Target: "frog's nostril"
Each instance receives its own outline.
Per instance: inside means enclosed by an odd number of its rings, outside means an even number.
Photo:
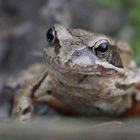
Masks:
[[[81,54],[81,52],[79,51],[75,51],[72,55],[72,57],[79,57]]]

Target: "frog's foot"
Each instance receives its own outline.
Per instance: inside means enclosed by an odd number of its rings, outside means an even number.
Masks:
[[[18,94],[17,92],[14,99],[14,103],[12,113],[12,117],[13,119],[22,121],[29,120],[33,115],[34,108],[33,107],[32,99],[26,94],[22,94],[24,93],[21,89],[19,92],[18,90]]]
[[[28,120],[33,117],[34,109],[34,100],[35,102],[34,94],[39,90],[39,86],[40,87],[42,82],[43,82],[47,75],[47,73],[45,73],[42,78],[38,80],[35,76],[35,78],[28,81],[16,92],[14,99],[14,103],[12,113],[12,118],[17,119],[15,120],[20,120],[25,121],[23,120]],[[36,82],[37,81],[39,82]]]

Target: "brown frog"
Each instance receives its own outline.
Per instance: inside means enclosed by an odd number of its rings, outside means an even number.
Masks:
[[[34,108],[33,106],[34,102],[39,101],[45,101],[49,105],[60,110],[69,111],[75,112],[76,114],[92,116],[90,115],[119,115],[125,112],[132,107],[134,95],[138,100],[139,96],[140,70],[136,66],[133,60],[132,56],[132,52],[129,46],[125,43],[119,41],[115,41],[111,38],[107,36],[100,34],[92,33],[84,30],[78,29],[67,29],[63,26],[59,24],[55,24],[53,27],[48,30],[46,35],[48,44],[44,51],[43,50],[45,60],[47,64],[46,72],[43,74],[42,78],[35,78],[39,76],[37,76],[25,83],[24,87],[18,90],[15,97],[15,101],[14,108],[12,113],[14,117],[24,119],[29,118],[32,116]]]

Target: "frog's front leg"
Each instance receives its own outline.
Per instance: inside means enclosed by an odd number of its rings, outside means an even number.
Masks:
[[[50,83],[51,79],[52,81],[50,74],[49,76],[48,72],[43,75],[43,76],[39,81],[34,84],[34,80],[35,81],[38,79],[34,79],[32,80],[27,82],[22,89],[19,89],[15,95],[14,100],[14,104],[12,113],[12,117],[15,119],[22,120],[27,120],[33,117],[34,111],[34,104],[37,102],[42,102],[51,107],[59,112],[70,114],[74,114],[73,110],[51,95],[50,94],[52,91],[52,87]]]
[[[30,95],[26,93],[30,93],[30,90],[27,88],[23,89],[18,90],[16,94],[15,93],[14,102],[12,113],[12,118],[18,120],[23,120],[21,121],[26,120],[27,120],[33,116],[34,108],[33,104],[33,100],[32,100],[31,96],[28,96]]]
[[[41,79],[37,82],[37,78],[35,78],[31,80],[30,80],[16,92],[14,99],[14,103],[12,112],[12,116],[14,119],[25,120],[29,119],[29,118],[33,117],[34,111],[34,104],[36,100],[36,98],[34,96],[36,92],[40,92],[41,93],[42,92],[43,93],[42,89],[41,92],[40,90],[40,88],[45,79],[49,78],[48,77],[48,73],[45,73]],[[46,85],[46,88],[45,89],[48,87]],[[47,93],[45,91],[43,92]]]

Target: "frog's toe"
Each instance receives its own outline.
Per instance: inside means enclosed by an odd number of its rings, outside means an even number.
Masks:
[[[16,120],[22,120],[20,121],[30,120],[28,119],[32,118],[34,110],[33,108],[32,99],[28,96],[26,96],[22,94],[18,95],[15,97],[14,104],[12,112],[12,118]]]

